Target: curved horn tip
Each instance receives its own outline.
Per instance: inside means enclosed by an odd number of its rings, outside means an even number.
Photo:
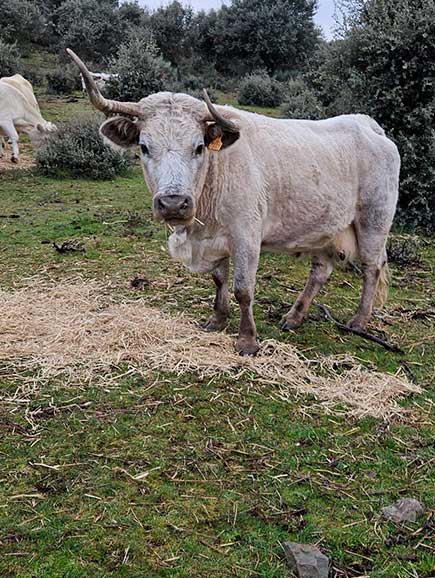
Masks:
[[[75,63],[78,68],[82,70],[82,69],[87,67],[86,66],[84,63],[74,51],[69,48],[67,48],[66,51],[69,56],[74,63]]]
[[[77,58],[77,56],[73,50],[69,48],[66,48],[66,53],[73,59]]]

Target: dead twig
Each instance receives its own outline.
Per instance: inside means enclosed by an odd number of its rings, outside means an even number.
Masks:
[[[351,328],[335,319],[332,315],[328,308],[324,305],[320,303],[314,303],[323,313],[326,319],[336,325],[338,329],[345,332],[354,334],[380,345],[389,351],[396,353],[404,354],[403,350],[396,345],[388,342],[374,335],[362,330],[358,329]]]
[[[53,243],[53,247],[58,253],[63,254],[71,252],[85,252],[82,242],[69,240],[64,242],[60,245],[55,242]]]

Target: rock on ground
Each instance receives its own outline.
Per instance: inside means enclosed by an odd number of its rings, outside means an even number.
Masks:
[[[382,508],[383,517],[394,522],[415,522],[420,515],[424,512],[424,505],[416,499],[410,498],[402,498],[390,506]]]
[[[329,559],[315,547],[311,545],[299,544],[291,542],[286,542],[283,546],[287,561],[290,568],[299,578],[328,578],[329,566]]]

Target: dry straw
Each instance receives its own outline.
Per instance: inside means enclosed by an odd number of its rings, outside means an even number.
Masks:
[[[114,377],[122,364],[141,371],[163,370],[181,375],[190,372],[206,377],[229,376],[235,380],[245,378],[265,385],[269,396],[285,400],[294,399],[294,393],[312,394],[328,412],[343,403],[346,413],[359,417],[367,415],[384,418],[400,412],[399,399],[405,395],[420,392],[420,387],[410,383],[403,375],[391,375],[369,370],[351,356],[329,356],[314,360],[307,359],[292,345],[272,340],[263,341],[261,352],[256,358],[241,358],[234,352],[234,340],[229,335],[204,333],[183,315],[173,316],[148,306],[145,298],[135,300],[120,298],[118,293],[95,281],[76,280],[49,286],[33,279],[27,288],[0,292],[0,360],[4,366],[35,371],[42,380],[61,376],[64,381],[94,381],[102,377]]]

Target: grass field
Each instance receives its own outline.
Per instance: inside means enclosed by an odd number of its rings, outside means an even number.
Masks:
[[[312,318],[296,332],[280,333],[278,321],[304,282],[308,265],[277,255],[263,257],[258,278],[256,316],[260,338],[273,338],[294,344],[309,357],[349,352],[369,366],[393,373],[401,368],[424,388],[424,394],[403,400],[404,413],[388,421],[348,418],[341,408],[328,416],[311,397],[296,396],[284,402],[274,395],[273,386],[259,386],[246,377],[235,383],[230,378],[204,380],[193,374],[181,377],[166,373],[127,376],[107,383],[67,384],[60,377],[42,385],[33,375],[14,374],[6,364],[0,367],[1,399],[0,414],[0,576],[7,578],[101,578],[110,577],[147,578],[288,578],[280,544],[287,540],[317,544],[332,560],[331,576],[383,578],[435,577],[434,518],[434,429],[433,424],[435,345],[434,319],[435,241],[419,238],[419,264],[392,264],[393,277],[391,297],[385,310],[375,315],[370,329],[401,345],[406,354],[396,355],[357,337],[340,334],[331,324]],[[116,291],[133,299],[140,297],[168,312],[186,312],[198,322],[207,319],[214,295],[210,278],[191,275],[169,258],[165,250],[166,230],[151,220],[151,203],[138,167],[128,177],[109,182],[50,180],[25,171],[0,174],[0,280],[2,289],[24,286],[32,276],[54,281],[79,277],[117,283]],[[320,297],[342,321],[350,317],[358,302],[359,280],[354,272],[337,272]],[[428,510],[418,523],[398,526],[380,519],[381,508],[404,496],[422,499]],[[55,121],[88,109],[86,103],[53,99],[43,103],[44,115]],[[78,239],[85,251],[62,255],[53,250],[52,243]],[[137,275],[147,279],[146,287],[138,293],[128,283]],[[229,332],[236,332],[238,314],[235,306]]]

